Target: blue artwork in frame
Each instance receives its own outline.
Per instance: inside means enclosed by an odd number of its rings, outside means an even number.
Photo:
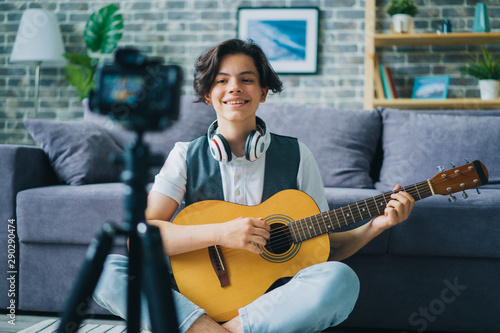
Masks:
[[[269,61],[304,61],[306,58],[306,35],[307,21],[303,20],[289,21],[251,20],[247,22],[252,28],[248,33],[248,38],[258,42],[261,47],[266,50],[266,55]]]
[[[450,79],[449,76],[441,75],[443,76],[435,76],[423,77],[415,78],[414,83],[412,94],[412,98],[417,99],[446,99],[447,97],[449,82]]]
[[[319,8],[239,8],[238,13],[238,38],[245,39],[251,39],[260,45],[274,69],[278,73],[284,74],[301,73],[313,74],[317,72],[318,25],[319,15]]]

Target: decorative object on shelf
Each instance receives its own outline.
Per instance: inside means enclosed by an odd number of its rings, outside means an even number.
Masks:
[[[412,98],[417,99],[446,99],[448,90],[449,80],[449,76],[443,76],[435,76],[423,77],[415,78],[414,83],[412,94]]]
[[[93,13],[88,20],[83,35],[87,49],[93,52],[100,53],[99,58],[93,58],[86,53],[82,54],[67,53],[64,55],[70,64],[66,65],[66,79],[78,92],[81,100],[87,98],[90,90],[94,88],[94,76],[97,65],[103,54],[109,54],[114,51],[122,37],[123,25],[123,19],[121,14],[116,12],[120,9],[114,4],[110,4]]]
[[[297,8],[238,8],[238,20],[237,37],[244,39],[249,38],[258,43],[262,48],[275,71],[281,74],[317,74],[318,37],[319,19],[319,9],[315,7]]]
[[[412,18],[418,13],[418,8],[414,0],[391,0],[385,9],[388,14],[392,17],[392,24],[391,28],[394,33],[407,33],[412,31],[413,26],[413,22]]]
[[[476,4],[475,12],[475,16],[473,26],[473,32],[490,32],[490,25],[489,21],[488,10],[486,4],[480,2]]]
[[[450,20],[446,19],[447,20],[444,20],[442,27],[442,33],[447,34],[452,32],[452,26]]]
[[[500,57],[494,60],[492,54],[488,51],[484,45],[481,46],[482,52],[482,60],[477,56],[470,55],[472,60],[465,66],[458,68],[462,75],[462,76],[469,75],[478,79],[480,89],[481,99],[488,100],[497,99],[499,91],[500,69]]]
[[[493,100],[497,99],[499,95],[500,85],[500,81],[498,80],[492,80],[487,79],[483,80],[479,80],[479,84],[480,94],[482,100]]]
[[[42,64],[61,65],[65,63],[63,56],[65,51],[63,41],[57,19],[53,14],[43,9],[27,9],[22,16],[11,55],[9,61],[11,63],[35,63],[36,67],[35,72],[35,90],[34,117],[38,119],[39,101],[40,68]]]

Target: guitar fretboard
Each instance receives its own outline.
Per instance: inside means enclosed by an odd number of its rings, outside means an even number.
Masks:
[[[387,203],[391,200],[390,196],[398,191],[393,192],[389,192],[342,207],[335,209],[331,211],[315,215],[289,223],[288,226],[293,243],[298,243],[343,227],[356,222],[378,215],[383,214]],[[433,195],[432,189],[428,181],[424,181],[401,189],[399,191],[405,191],[412,195],[415,200],[419,200]]]

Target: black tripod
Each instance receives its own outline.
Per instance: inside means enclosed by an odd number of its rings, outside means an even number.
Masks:
[[[143,141],[143,132],[138,132],[134,141],[127,147],[126,154],[118,158],[118,163],[124,164],[125,170],[122,174],[122,180],[127,184],[128,189],[125,201],[126,211],[125,225],[121,228],[106,223],[97,238],[93,240],[88,250],[85,262],[83,266],[73,291],[64,310],[58,332],[77,332],[92,299],[92,294],[102,273],[104,262],[111,249],[115,236],[123,236],[129,238],[129,251],[127,303],[127,318],[128,332],[139,332],[141,320],[141,288],[142,286],[148,301],[151,323],[153,332],[178,332],[175,308],[170,287],[170,278],[167,266],[164,259],[162,244],[158,228],[146,224],[144,214],[147,204],[147,173],[149,166],[163,162],[156,157],[150,156],[148,147]]]

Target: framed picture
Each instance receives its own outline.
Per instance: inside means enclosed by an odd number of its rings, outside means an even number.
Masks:
[[[412,98],[417,99],[446,99],[448,90],[449,80],[449,76],[432,76],[428,77],[423,77],[415,78],[412,94]]]
[[[238,20],[237,37],[243,39],[252,39],[262,48],[266,56],[276,72],[282,74],[317,74],[318,35],[319,17],[319,9],[311,7],[305,8],[238,8]]]

